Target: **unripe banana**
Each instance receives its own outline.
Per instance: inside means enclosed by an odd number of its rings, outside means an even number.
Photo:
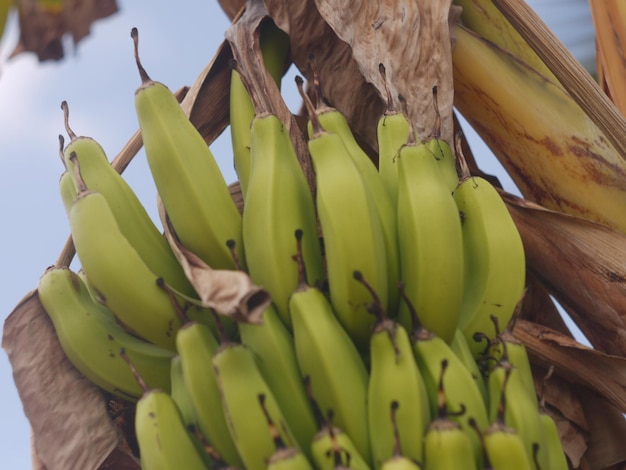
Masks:
[[[212,360],[219,345],[213,334],[207,326],[196,322],[186,322],[178,331],[176,335],[176,347],[181,360],[184,383],[195,413],[200,429],[211,445],[224,461],[231,465],[241,465],[242,461],[238,454],[235,444],[229,432],[229,428],[224,415],[220,390],[215,372],[212,366]]]
[[[298,159],[288,131],[278,117],[259,109],[257,90],[250,89],[258,113],[252,122],[250,152],[251,163],[249,184],[243,211],[243,239],[250,277],[269,292],[277,311],[286,325],[291,326],[288,305],[289,297],[298,284],[297,267],[293,260],[297,250],[293,233],[298,229],[304,231],[303,253],[312,283],[320,282],[325,278],[324,265],[318,233],[314,199]]]
[[[313,121],[314,132],[308,143],[316,178],[316,202],[324,243],[331,303],[337,317],[359,349],[367,349],[372,326],[375,320],[365,309],[370,300],[368,290],[354,280],[352,275],[355,270],[362,272],[375,289],[384,306],[388,301],[387,262],[384,239],[380,218],[372,200],[371,193],[351,158],[340,136],[323,130],[311,103],[299,84],[299,88],[309,111],[309,118]]]
[[[483,372],[478,362],[475,358],[464,334],[459,328],[457,328],[453,339],[449,346],[469,371],[483,397],[485,404],[488,400],[488,394]]]
[[[172,92],[164,84],[151,80],[140,62],[138,52],[138,32],[134,27],[131,33],[135,43],[135,56],[142,83],[135,93],[135,106],[149,167],[160,197],[176,234],[183,246],[198,256],[213,269],[235,269],[234,261],[226,244],[227,240],[234,240],[239,260],[245,269],[241,227],[241,216],[212,153],[201,135],[184,112]]]
[[[404,288],[400,288],[401,296],[406,303],[410,313],[413,329],[410,336],[417,363],[423,377],[429,397],[432,416],[436,415],[438,411],[439,379],[441,372],[441,365],[445,360],[447,369],[443,381],[449,413],[449,419],[460,424],[469,437],[473,447],[476,465],[481,469],[481,446],[479,438],[473,431],[468,421],[472,418],[478,423],[479,429],[485,429],[489,424],[488,412],[481,393],[470,372],[443,339],[428,330],[422,325],[413,305],[407,297]],[[462,407],[466,412],[459,416],[453,414]]]
[[[37,292],[40,302],[53,323],[57,337],[66,356],[85,377],[104,390],[131,401],[135,401],[142,395],[142,391],[124,360],[119,355],[119,349],[124,348],[150,387],[160,388],[166,391],[170,390],[169,373],[170,361],[174,353],[146,342],[130,334],[118,324],[113,315],[106,307],[94,302],[81,278],[67,267],[50,267],[39,279]]]
[[[542,429],[544,441],[544,451],[548,456],[548,468],[551,470],[569,470],[568,460],[563,448],[563,444],[561,440],[560,434],[555,421],[551,415],[546,411],[545,396],[544,392],[546,384],[553,373],[555,367],[551,365],[547,373],[543,379],[539,403],[540,423]]]
[[[497,335],[490,315],[496,315],[501,326],[508,323],[523,292],[525,281],[525,257],[523,244],[516,226],[505,204],[496,189],[486,180],[480,177],[470,175],[459,145],[457,145],[457,155],[462,174],[460,183],[454,192],[454,196],[462,221],[465,280],[466,286],[463,297],[459,326],[465,334],[476,358],[481,353],[481,345],[472,339],[475,333],[485,334],[490,340]]]
[[[296,357],[293,337],[282,322],[274,307],[270,305],[263,313],[261,324],[239,323],[240,341],[254,353],[260,371],[281,407],[284,415],[301,449],[308,454],[308,447],[317,429],[315,418],[305,391]]]
[[[387,268],[387,301],[382,305],[392,318],[396,316],[399,300],[396,288],[398,281],[400,267],[396,215],[396,208],[375,165],[356,140],[344,115],[336,109],[324,104],[323,103],[318,75],[314,71],[318,98],[318,103],[315,112],[320,123],[325,131],[339,135],[349,155],[363,180],[370,202],[374,206],[379,218],[383,234]],[[308,123],[309,137],[312,137],[314,131],[312,121]]]
[[[398,183],[398,164],[397,157],[400,149],[407,141],[409,134],[409,123],[404,113],[394,107],[393,100],[387,84],[385,68],[381,62],[379,68],[387,94],[387,107],[385,112],[378,122],[377,127],[377,138],[379,149],[379,158],[378,163],[380,175],[394,206],[397,207]]]
[[[263,398],[265,409],[278,429],[282,440],[287,446],[294,447],[298,446],[290,430],[278,403],[259,370],[253,354],[248,348],[241,344],[226,342],[220,345],[212,360],[221,392],[223,407],[231,435],[245,468],[252,470],[265,470],[268,460],[274,453],[275,445],[267,426],[267,421],[259,400]]]
[[[231,73],[230,94],[230,126],[234,165],[244,199],[246,198],[250,169],[250,130],[252,121],[255,115],[255,110],[247,90],[237,70],[233,69]],[[289,37],[271,21],[267,20],[260,26],[260,46],[266,68],[280,89],[280,84],[285,62],[289,49]]]
[[[72,205],[76,198],[77,194],[76,188],[74,182],[71,172],[66,170],[61,175],[59,182],[59,190],[61,197],[63,205],[68,215]]]
[[[173,470],[183,468],[187,470],[206,470],[204,457],[199,453],[186,427],[181,414],[171,395],[162,390],[149,388],[137,371],[133,363],[124,352],[120,352],[127,362],[137,381],[143,390],[143,394],[136,405],[134,427],[140,454],[141,468],[147,470]]]
[[[174,351],[175,335],[181,323],[172,298],[159,284],[159,279],[148,267],[121,231],[106,199],[101,193],[87,190],[82,182],[79,166],[75,160],[75,179],[78,189],[77,199],[72,206],[69,216],[71,232],[75,248],[83,269],[93,288],[122,324],[135,334],[155,344]]]
[[[370,467],[360,454],[349,435],[339,428],[329,423],[325,423],[318,431],[311,442],[311,450],[312,458],[317,469],[322,470],[333,470],[337,464],[337,459],[346,467],[356,470],[370,470]]]
[[[189,282],[164,236],[154,223],[143,205],[133,190],[126,181],[111,165],[101,145],[91,137],[77,136],[69,126],[69,110],[67,102],[63,101],[62,106],[66,130],[71,139],[63,151],[65,164],[69,172],[74,172],[74,164],[71,155],[75,154],[80,166],[81,176],[87,188],[99,192],[106,198],[121,231],[151,271],[157,276],[163,278],[168,285],[188,296],[197,297],[197,294]]]
[[[463,243],[459,213],[447,183],[442,177],[441,168],[432,152],[423,144],[416,144],[411,136],[410,141],[400,149],[398,158],[399,172],[398,201],[398,229],[401,263],[401,278],[408,296],[420,315],[423,325],[448,343],[452,341],[458,322],[464,292]],[[401,304],[399,320],[406,328],[410,323],[406,304]]]
[[[431,420],[430,406],[425,384],[416,362],[409,336],[403,326],[387,317],[384,311],[378,303],[373,291],[374,300],[370,308],[378,319],[373,331],[370,344],[370,373],[368,385],[368,422],[374,467],[379,468],[394,455],[398,439],[402,440],[403,457],[419,462],[423,460],[423,440],[427,427]],[[395,407],[392,418],[391,407],[395,402]],[[360,278],[359,274],[355,273],[356,278]]]
[[[368,374],[360,355],[354,344],[337,319],[328,300],[318,288],[308,286],[305,269],[299,250],[298,263],[300,272],[298,289],[292,295],[289,303],[292,320],[296,355],[302,376],[309,379],[312,393],[325,416],[330,409],[333,413],[336,425],[342,429],[351,437],[359,452],[367,462],[370,458],[370,452],[367,416],[367,394]]]
[[[401,437],[399,432],[397,420],[397,411],[400,405],[398,401],[392,401],[390,408],[390,419],[392,423],[394,442],[394,448],[391,457],[390,457],[383,461],[380,467],[381,470],[415,470],[423,468],[417,463],[423,461],[422,459],[416,460],[405,455],[402,449]],[[419,446],[423,446],[423,437],[418,440]],[[412,440],[417,436],[407,435]]]

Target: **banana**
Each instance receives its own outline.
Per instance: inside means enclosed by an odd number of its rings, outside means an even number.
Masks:
[[[298,287],[297,265],[293,261],[296,249],[294,235],[296,229],[302,230],[306,236],[303,240],[303,254],[312,282],[320,282],[325,278],[324,266],[318,234],[314,199],[292,143],[288,130],[278,117],[261,109],[257,95],[260,90],[253,89],[244,74],[239,74],[248,87],[257,113],[252,122],[250,142],[250,154],[251,164],[248,187],[243,212],[243,242],[251,278],[269,292],[278,313],[287,326],[291,325],[288,307],[289,296]]]
[[[461,469],[468,470],[482,468],[476,465],[476,451],[470,438],[469,431],[465,429],[457,422],[450,419],[451,412],[446,397],[448,390],[444,384],[444,377],[449,363],[444,359],[441,363],[441,370],[438,381],[437,400],[437,417],[430,423],[424,439],[424,454],[425,470],[454,470]],[[457,414],[465,414],[466,408],[461,404],[461,408],[453,412]]]
[[[281,404],[281,408],[297,442],[306,454],[309,444],[316,432],[317,425],[305,389],[296,357],[293,337],[281,320],[274,307],[270,305],[263,313],[261,324],[239,323],[240,341],[254,353],[260,371],[277,400]]]
[[[467,339],[462,331],[457,328],[453,339],[450,345],[452,350],[465,366],[471,374],[477,386],[480,391],[484,401],[488,402],[488,394],[483,372],[479,363],[475,358],[473,353],[469,346]]]
[[[308,143],[315,173],[317,210],[325,250],[328,282],[332,307],[339,320],[359,349],[367,349],[372,326],[375,320],[366,310],[369,299],[369,292],[353,278],[352,273],[356,270],[361,271],[375,289],[383,305],[387,305],[388,299],[387,260],[384,238],[380,217],[372,201],[371,192],[353,161],[342,139],[338,134],[326,132],[321,125],[311,101],[302,89],[302,80],[298,79],[298,89],[305,102],[314,131]]]
[[[375,292],[372,292],[373,300],[370,309],[378,318],[372,334],[370,345],[370,372],[368,386],[368,422],[373,463],[375,467],[379,468],[394,455],[398,437],[403,441],[403,457],[419,462],[423,460],[423,447],[422,443],[427,427],[431,420],[431,413],[425,384],[417,365],[408,333],[402,325],[388,318],[382,307],[378,302]],[[355,272],[355,278],[370,288],[360,274]],[[392,420],[390,416],[390,409],[394,402],[395,406]]]
[[[367,413],[367,401],[368,373],[355,345],[337,319],[329,301],[319,289],[308,285],[305,266],[302,259],[300,244],[302,233],[298,231],[298,253],[299,285],[297,290],[292,294],[289,305],[293,324],[293,331],[296,355],[302,376],[310,381],[311,393],[318,403],[325,416],[330,409],[334,414],[336,425],[347,433],[353,441],[360,454],[368,462],[370,458],[370,452]]]
[[[239,343],[222,342],[213,356],[212,362],[221,392],[223,408],[231,435],[245,468],[250,470],[265,469],[269,458],[274,454],[275,448],[274,441],[268,429],[265,415],[259,400],[264,400],[264,407],[279,431],[281,438],[287,446],[299,448],[290,430],[279,405],[259,370],[253,354],[248,348]]]
[[[466,412],[459,416],[449,413],[449,419],[459,423],[467,434],[472,444],[477,467],[481,468],[480,440],[470,426],[469,421],[473,418],[481,429],[485,429],[489,424],[489,417],[485,402],[476,382],[469,371],[447,343],[440,337],[429,331],[422,325],[415,308],[401,286],[400,293],[409,310],[413,326],[410,337],[417,363],[423,377],[429,397],[433,417],[438,413],[439,379],[441,372],[441,363],[446,362],[446,373],[442,380],[446,394],[445,398],[448,408],[451,412],[464,408]]]
[[[338,463],[355,470],[370,470],[370,467],[358,451],[349,435],[339,428],[329,423],[325,423],[318,431],[312,440],[311,445],[311,455],[316,467],[320,470],[331,470],[335,468]]]
[[[255,115],[254,106],[238,71],[233,69],[231,73],[230,94],[230,126],[234,165],[244,200],[246,196],[250,170],[250,130],[252,121]],[[265,21],[260,27],[260,46],[266,68],[276,83],[280,87],[286,57],[289,51],[289,37],[271,21]]]
[[[398,183],[398,165],[397,158],[400,148],[407,142],[409,134],[409,123],[405,115],[402,111],[395,108],[393,100],[387,84],[386,73],[384,65],[380,63],[379,68],[387,96],[387,107],[385,112],[379,120],[377,124],[377,140],[379,148],[378,165],[381,178],[390,196],[394,207],[397,205]]]
[[[504,352],[501,358],[489,373],[488,381],[489,399],[489,413],[490,421],[504,420],[505,425],[516,430],[521,438],[529,461],[533,462],[536,457],[539,464],[539,468],[544,469],[548,468],[548,453],[543,435],[535,391],[530,394],[519,369],[509,362],[507,352],[506,343],[504,343]]]
[[[138,31],[134,27],[131,33],[135,47],[135,57],[142,83],[135,93],[135,107],[150,170],[162,202],[176,234],[183,246],[199,257],[213,269],[234,269],[234,262],[226,244],[227,240],[234,240],[238,256],[245,270],[246,265],[243,249],[241,216],[211,151],[202,137],[184,112],[173,94],[164,84],[151,80],[140,62],[138,51]]]
[[[510,403],[507,399],[508,380],[510,380],[511,368],[503,372],[503,380],[501,386],[500,393],[493,401],[498,403],[497,410],[495,418],[490,426],[483,431],[482,438],[486,455],[491,465],[494,470],[531,470],[532,454],[529,455],[526,445],[518,430],[506,424],[507,420],[505,416]],[[552,467],[544,467],[542,466],[538,469],[548,469],[552,470]]]
[[[433,153],[426,145],[415,143],[415,134],[412,129],[408,143],[400,149],[398,157],[398,229],[401,265],[401,277],[407,296],[415,306],[425,327],[450,344],[458,323],[464,289],[464,263],[462,229],[458,210],[440,166]],[[399,321],[409,330],[410,321],[407,304],[403,303],[400,308]]]
[[[69,125],[69,106],[65,100],[61,105],[64,115],[65,128],[71,140],[63,151],[65,165],[69,172],[73,172],[74,164],[70,156],[75,154],[80,165],[81,175],[87,187],[104,195],[107,200],[121,231],[149,268],[158,276],[163,278],[168,285],[188,296],[197,297],[197,294],[189,282],[163,234],[158,229],[132,188],[110,163],[101,145],[91,137],[77,136]]]
[[[75,367],[89,380],[106,391],[131,401],[136,401],[142,395],[142,391],[123,359],[118,355],[119,349],[124,348],[148,384],[152,387],[170,391],[169,374],[170,360],[174,353],[146,342],[130,334],[117,323],[112,313],[104,306],[93,302],[86,286],[78,275],[67,267],[53,266],[45,271],[39,280],[37,292],[40,302],[53,323],[57,337],[65,354]]]
[[[70,159],[74,159],[74,175],[78,193],[69,215],[71,233],[78,257],[91,286],[123,325],[139,336],[166,349],[175,350],[175,334],[181,324],[173,297],[161,287],[161,281],[148,267],[121,231],[106,198],[99,192],[87,190],[81,177],[80,166],[73,153]]]
[[[417,463],[422,461],[417,461],[407,456],[403,452],[397,422],[397,411],[399,407],[399,402],[392,400],[390,408],[391,411],[390,416],[393,428],[394,448],[391,457],[383,461],[380,467],[381,470],[416,470],[421,469],[421,464]],[[422,446],[424,444],[420,438],[417,442]],[[417,436],[408,435],[411,439],[415,439]]]
[[[123,350],[119,352],[127,362],[129,370],[131,370],[143,392],[136,405],[134,427],[140,454],[141,468],[147,470],[172,470],[182,468],[189,470],[206,470],[205,459],[198,451],[186,427],[179,409],[170,394],[160,389],[148,387],[143,378],[136,369],[133,362]]]
[[[61,197],[62,202],[64,207],[67,214],[69,214],[72,205],[76,199],[77,193],[72,174],[70,171],[65,170],[61,175],[59,182],[59,190]]]
[[[543,433],[545,449],[549,463],[547,468],[551,470],[565,470],[569,469],[568,459],[564,451],[563,444],[561,440],[560,434],[555,421],[551,415],[547,412],[544,393],[546,385],[554,370],[554,366],[551,365],[548,370],[542,381],[539,402],[540,423]]]
[[[241,465],[242,462],[230,433],[223,411],[221,395],[217,380],[216,374],[212,366],[212,360],[219,345],[215,337],[208,326],[197,322],[187,321],[178,331],[176,335],[176,348],[180,357],[184,384],[195,413],[201,432],[224,461],[231,465]]]
[[[524,290],[526,269],[524,248],[517,228],[503,200],[495,188],[486,179],[471,175],[459,144],[457,141],[457,155],[461,172],[461,181],[453,195],[454,199],[462,217],[463,249],[466,288],[464,292],[459,326],[463,331],[476,358],[480,353],[482,346],[473,339],[475,333],[481,333],[492,339],[496,334],[491,316],[496,316],[500,325],[506,325],[512,317],[516,306]]]
[[[323,129],[327,132],[339,135],[347,151],[363,180],[369,200],[369,204],[373,204],[380,220],[383,235],[387,269],[387,301],[383,305],[391,317],[396,316],[399,300],[396,287],[398,282],[399,272],[399,262],[398,239],[396,217],[396,207],[386,188],[381,176],[373,162],[360,146],[354,136],[344,115],[336,109],[324,104],[318,75],[314,66],[314,82],[316,86],[318,98],[315,113]],[[314,131],[312,121],[309,121],[308,129],[310,138]]]

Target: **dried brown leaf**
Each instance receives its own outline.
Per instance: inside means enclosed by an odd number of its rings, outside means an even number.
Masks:
[[[441,138],[452,144],[453,130],[453,82],[451,53],[452,47],[450,24],[455,22],[459,12],[457,8],[451,9],[451,0],[433,2],[429,0],[364,1],[338,0],[314,0],[321,15],[339,37],[351,47],[353,57],[366,81],[374,85],[382,99],[387,96],[379,70],[379,63],[384,64],[387,74],[387,81],[398,110],[401,103],[396,99],[400,93],[407,99],[408,113],[419,137],[425,139],[431,135],[435,121],[432,94],[433,85],[438,87],[438,97],[441,116]]]
[[[509,194],[505,194],[505,200],[521,234],[525,249],[527,264],[562,305],[572,307],[570,314],[594,347],[609,354],[626,356],[626,266],[623,261],[626,257],[626,235],[590,221],[547,209]]]
[[[246,0],[217,0],[224,12],[231,21],[239,14],[246,3]]]
[[[79,470],[100,468],[113,453],[122,461],[133,465],[118,468],[138,470],[139,466],[136,460],[121,450],[124,446],[122,435],[109,416],[105,400],[101,391],[77,371],[65,355],[56,336],[53,325],[40,302],[36,290],[26,295],[6,319],[3,331],[2,346],[8,356],[13,372],[13,377],[26,415],[32,428],[32,440],[35,456],[32,462],[40,468]],[[124,456],[116,453],[118,448]]]
[[[604,397],[621,411],[626,413],[626,358],[609,355],[583,345],[571,338],[561,334],[547,327],[523,320],[518,320],[513,334],[526,345],[533,362],[547,369],[550,365],[554,365],[556,374],[575,384],[584,386]]]
[[[202,307],[213,309],[219,314],[247,323],[260,323],[263,312],[271,301],[269,293],[260,287],[254,284],[249,275],[243,271],[213,269],[197,256],[182,245],[177,237],[159,197],[158,202],[159,214],[163,225],[166,237],[177,259],[181,265],[187,277],[200,297],[200,303]]]
[[[75,46],[90,33],[91,25],[96,21],[118,12],[117,0],[68,0],[64,2],[51,4],[52,3],[33,0],[19,0],[18,7],[20,34],[18,43],[11,54],[11,58],[26,52],[32,52],[36,54],[40,62],[51,60],[58,61],[64,57],[65,53],[62,42],[63,37],[67,34],[71,36]]]

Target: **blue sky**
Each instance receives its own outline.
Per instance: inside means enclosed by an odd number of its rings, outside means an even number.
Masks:
[[[215,1],[201,2],[182,0],[175,2],[119,1],[120,13],[95,24],[90,35],[72,52],[72,44],[67,42],[68,56],[60,63],[38,64],[34,56],[23,55],[9,61],[5,60],[17,40],[17,24],[15,15],[10,18],[7,31],[0,45],[0,209],[3,219],[0,241],[4,250],[0,297],[0,319],[2,323],[22,297],[35,287],[45,268],[54,263],[67,238],[69,227],[58,192],[58,181],[63,169],[58,156],[58,134],[65,134],[60,103],[67,99],[70,109],[70,123],[77,134],[91,136],[100,142],[111,159],[117,154],[137,128],[133,99],[134,92],[140,82],[134,61],[130,31],[135,25],[139,30],[142,62],[153,79],[161,81],[174,90],[184,85],[190,85],[213,56],[230,23]],[[10,365],[3,351],[0,355],[0,453],[3,457],[3,468],[31,469],[29,428],[12,379]],[[585,0],[540,3],[528,2],[537,6],[539,12],[580,58],[587,61],[594,47],[588,38],[579,42],[581,28],[591,32]],[[155,192],[143,154],[139,153],[124,175],[156,220]],[[228,181],[234,181],[229,135],[225,133],[211,147]],[[507,189],[515,191],[512,184],[486,149],[470,132],[474,153],[482,156],[481,165],[484,170],[498,175]],[[286,92],[286,100],[294,112],[299,106],[299,99],[294,87]],[[579,35],[573,38],[560,26],[566,23]],[[575,7],[556,10],[551,5],[568,4]],[[287,88],[294,80],[285,80]]]

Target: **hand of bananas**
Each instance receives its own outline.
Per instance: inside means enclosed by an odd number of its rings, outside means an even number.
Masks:
[[[40,279],[38,294],[68,358],[87,379],[108,392],[135,403],[135,429],[142,469],[246,468],[251,469],[417,468],[436,469],[566,469],[567,463],[560,441],[554,438],[539,408],[524,347],[499,331],[498,325],[509,325],[524,289],[525,260],[521,238],[499,194],[486,180],[469,175],[459,151],[456,162],[450,145],[436,136],[419,142],[401,110],[387,109],[377,126],[380,149],[378,169],[359,146],[342,114],[325,104],[318,88],[312,101],[297,82],[309,113],[308,146],[315,172],[315,194],[310,189],[284,122],[261,106],[257,90],[244,70],[235,66],[231,88],[231,121],[235,164],[245,196],[241,214],[208,147],[166,86],[150,79],[137,54],[137,30],[133,30],[136,58],[142,82],[135,95],[136,110],[150,170],[176,240],[213,270],[237,271],[270,293],[272,303],[264,307],[261,325],[236,320],[202,304],[166,240],[121,176],[112,169],[101,147],[93,139],[76,136],[65,122],[71,142],[61,151],[67,170],[59,183],[81,269],[79,273],[62,266],[50,267]],[[263,36],[265,65],[278,83],[288,39],[277,32]]]

